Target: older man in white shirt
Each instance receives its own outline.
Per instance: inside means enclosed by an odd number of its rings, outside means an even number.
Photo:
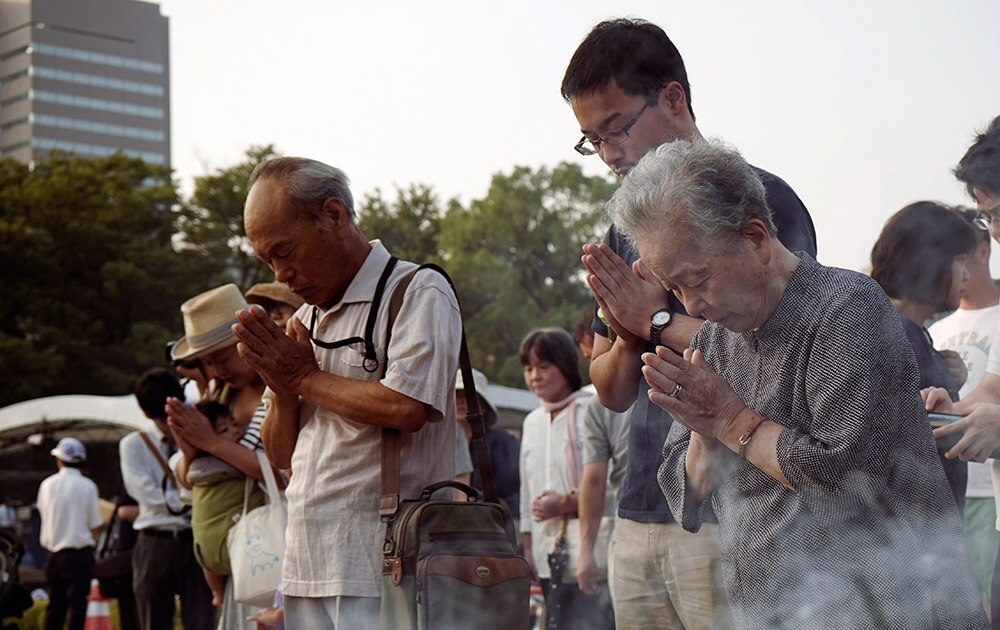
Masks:
[[[183,390],[176,376],[164,369],[154,369],[145,373],[136,383],[134,393],[144,413],[154,424],[154,430],[131,433],[121,440],[119,447],[122,474],[126,492],[138,502],[139,514],[132,526],[139,533],[132,557],[133,587],[140,624],[143,630],[172,630],[176,595],[181,598],[181,616],[186,630],[198,630],[214,626],[214,610],[211,604],[211,594],[194,555],[189,506],[182,504],[173,476],[165,471],[165,463],[176,449],[166,422],[165,404],[168,397],[183,399]]]
[[[51,453],[55,458],[59,471],[41,482],[36,503],[41,517],[40,543],[50,554],[45,571],[49,592],[49,602],[45,618],[45,630],[62,629],[69,610],[71,630],[82,630],[85,623],[87,598],[94,560],[95,533],[102,523],[98,507],[98,493],[95,483],[82,475],[78,466],[86,460],[86,449],[80,441],[70,436],[61,440]]]
[[[285,623],[289,628],[334,629],[375,628],[379,622],[381,558],[386,526],[379,520],[382,428],[401,430],[399,492],[404,498],[415,497],[426,484],[455,477],[456,428],[454,386],[461,326],[457,301],[446,281],[434,271],[417,272],[408,286],[389,341],[386,334],[389,300],[402,277],[415,268],[414,263],[394,260],[381,242],[368,240],[356,225],[347,177],[339,169],[305,158],[281,158],[264,163],[254,172],[244,214],[245,231],[255,252],[304,303],[282,332],[258,306],[238,314],[239,352],[267,382],[268,413],[261,432],[271,463],[294,471],[287,490],[288,522],[283,570]],[[381,277],[384,281],[384,297],[373,327],[365,327],[370,310],[374,309]]]

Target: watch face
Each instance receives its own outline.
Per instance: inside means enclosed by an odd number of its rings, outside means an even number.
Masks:
[[[651,322],[654,326],[664,326],[669,323],[671,317],[671,313],[666,310],[660,310],[653,314]]]

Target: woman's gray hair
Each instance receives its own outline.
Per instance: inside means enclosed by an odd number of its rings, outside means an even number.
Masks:
[[[254,170],[249,180],[248,189],[259,179],[274,179],[283,183],[285,193],[302,214],[316,223],[320,225],[324,201],[332,197],[337,198],[344,206],[352,223],[356,218],[353,203],[353,197],[349,188],[350,182],[347,176],[342,170],[312,159],[293,157],[282,157],[269,160],[258,165]]]
[[[720,141],[699,139],[694,141],[678,140],[666,143],[647,153],[627,175],[606,206],[612,221],[623,234],[634,243],[636,234],[657,234],[665,223],[682,222],[711,252],[725,249],[736,241],[742,227],[752,219],[760,219],[773,237],[776,232],[766,200],[766,192],[759,176],[736,149]]]

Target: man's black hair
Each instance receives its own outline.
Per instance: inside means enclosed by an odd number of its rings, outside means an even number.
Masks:
[[[167,397],[174,397],[184,400],[184,392],[176,374],[163,368],[153,368],[144,373],[136,382],[133,391],[140,407],[148,418],[161,420],[166,417],[165,408]]]
[[[952,171],[957,179],[965,184],[968,194],[973,197],[973,188],[979,188],[993,196],[1000,195],[1000,116],[996,116],[985,131],[977,135],[973,143]]]
[[[638,19],[619,18],[598,23],[578,47],[569,63],[561,85],[561,94],[566,101],[578,96],[605,89],[613,78],[625,94],[648,97],[673,80],[680,84],[685,94],[689,111],[694,119],[690,86],[681,54],[663,30],[654,24]]]

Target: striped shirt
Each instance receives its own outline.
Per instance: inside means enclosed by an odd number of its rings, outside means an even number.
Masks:
[[[238,443],[252,451],[263,450],[263,446],[260,432],[262,424],[266,414],[266,407],[263,402],[255,409],[252,419],[245,428],[244,433]]]

